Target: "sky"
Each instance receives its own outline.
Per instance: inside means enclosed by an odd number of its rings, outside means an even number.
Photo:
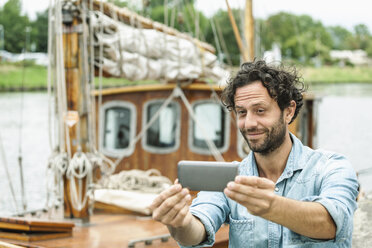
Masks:
[[[253,15],[257,18],[266,18],[271,15],[283,11],[289,12],[297,15],[304,14],[310,15],[315,20],[319,20],[326,26],[330,26],[339,25],[351,31],[354,26],[362,23],[368,26],[371,33],[372,31],[372,0],[253,0]],[[36,13],[45,10],[49,4],[49,0],[22,0],[23,11],[32,19],[36,18]],[[219,9],[226,9],[226,4],[225,0],[196,0],[196,8],[199,9],[209,16]],[[231,7],[244,7],[245,0],[228,0]],[[0,5],[1,7],[7,0],[0,0]],[[136,0],[140,2],[143,0]]]

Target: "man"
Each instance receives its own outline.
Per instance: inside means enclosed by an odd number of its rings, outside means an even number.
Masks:
[[[294,120],[303,104],[302,91],[303,85],[296,73],[272,66],[260,60],[243,64],[236,77],[232,79],[222,93],[222,103],[236,114],[239,128],[252,152],[241,162],[239,174],[234,181],[229,183],[223,192],[200,192],[190,208],[188,202],[190,198],[189,192],[176,182],[173,186],[159,195],[152,204],[153,218],[165,224],[174,238],[183,246],[203,247],[213,245],[215,233],[223,223],[229,223],[229,247],[351,247],[351,242],[353,223],[353,214],[356,208],[357,189],[358,185],[356,175],[351,165],[343,156],[330,152],[315,150],[303,146],[299,140],[288,131],[288,125]]]

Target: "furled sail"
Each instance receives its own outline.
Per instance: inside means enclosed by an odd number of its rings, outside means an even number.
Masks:
[[[212,79],[214,81],[220,81],[225,80],[228,76],[228,72],[223,69],[219,66],[216,55],[206,49],[195,39],[188,39],[153,29],[145,28],[138,22],[134,20],[128,24],[114,19],[99,11],[94,11],[92,22],[95,40],[95,60],[97,65],[101,64],[104,73],[114,77],[123,77],[132,80],[163,80],[167,81],[178,80],[186,80],[202,78]],[[99,56],[100,45],[103,50],[103,56]]]

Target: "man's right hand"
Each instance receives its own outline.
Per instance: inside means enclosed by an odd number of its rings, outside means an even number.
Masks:
[[[170,227],[175,228],[180,228],[188,226],[191,222],[193,217],[189,210],[189,203],[191,199],[188,189],[182,187],[176,180],[175,184],[161,193],[158,197],[156,197],[150,207],[152,211],[152,218]]]

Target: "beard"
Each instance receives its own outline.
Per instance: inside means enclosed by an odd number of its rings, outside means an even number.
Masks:
[[[267,155],[271,153],[280,147],[283,143],[285,139],[286,131],[286,127],[284,121],[283,112],[281,116],[271,129],[265,128],[257,129],[259,128],[245,129],[240,129],[240,131],[248,145],[250,149],[254,152],[259,153],[263,155]],[[264,132],[264,138],[262,142],[261,139],[255,140],[249,140],[246,134],[254,132]]]

